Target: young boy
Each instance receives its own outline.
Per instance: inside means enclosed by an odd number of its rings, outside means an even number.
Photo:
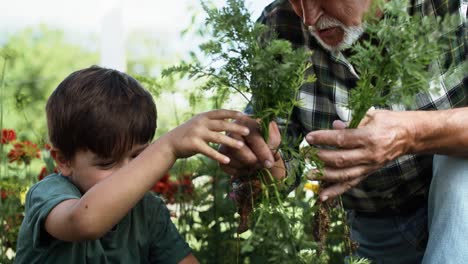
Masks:
[[[244,144],[218,132],[226,131],[248,135],[249,129],[226,120],[243,117],[238,111],[218,110],[200,114],[151,143],[156,129],[156,108],[151,95],[132,77],[117,71],[94,66],[73,73],[60,84],[49,98],[46,109],[50,141],[53,146],[51,153],[61,173],[49,176],[32,187],[27,194],[25,217],[20,230],[15,263],[198,263],[187,244],[177,231],[162,200],[147,192],[167,172],[178,158],[185,158],[200,152],[222,163],[228,163],[229,159],[209,146],[208,142],[228,145],[239,148]]]

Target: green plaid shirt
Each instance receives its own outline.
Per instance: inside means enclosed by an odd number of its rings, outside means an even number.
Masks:
[[[313,51],[311,58],[312,66],[307,70],[307,74],[315,74],[317,82],[304,84],[301,88],[299,97],[304,104],[295,110],[292,120],[295,134],[305,135],[311,131],[321,129],[330,129],[334,120],[348,121],[350,117],[350,111],[342,106],[347,104],[349,91],[356,86],[358,76],[346,58],[346,50],[342,53],[332,54],[321,47],[310,33],[302,21],[294,12],[288,0],[277,0],[266,7],[258,21],[266,25],[277,33],[280,38],[288,40],[296,47],[305,47]],[[432,163],[433,155],[405,155],[389,163],[383,168],[372,174],[357,186],[343,195],[343,201],[346,208],[364,212],[376,212],[388,210],[397,210],[406,206],[413,201],[425,201],[427,196],[432,176]],[[456,36],[451,42],[450,47],[443,59],[436,63],[441,77],[429,84],[439,92],[423,93],[418,95],[414,106],[406,109],[400,105],[389,106],[387,109],[398,111],[407,110],[430,110],[447,109],[468,106],[467,53],[466,0],[418,0],[413,2],[409,11],[412,15],[430,15],[459,14],[461,18],[459,26],[453,31]],[[445,70],[452,64],[456,65],[456,74],[445,74]]]

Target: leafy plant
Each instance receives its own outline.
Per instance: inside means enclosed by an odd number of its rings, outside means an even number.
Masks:
[[[355,43],[352,48],[354,55],[349,58],[350,62],[359,72],[360,78],[356,87],[351,91],[348,106],[352,111],[352,119],[348,128],[356,128],[369,109],[374,106],[382,107],[397,104],[408,106],[414,103],[415,96],[419,93],[429,91],[429,82],[434,74],[430,66],[442,53],[444,46],[442,37],[449,27],[450,17],[443,22],[441,17],[423,16],[410,16],[406,9],[409,4],[408,0],[387,1],[389,2],[379,6],[383,11],[384,17],[378,21],[370,17],[365,25],[369,39]]]
[[[279,117],[288,118],[293,107],[299,104],[295,96],[299,88],[304,82],[304,72],[309,65],[307,61],[311,53],[303,49],[293,49],[289,41],[275,39],[273,32],[268,32],[268,28],[264,25],[252,22],[243,1],[237,0],[228,0],[226,6],[220,9],[211,6],[206,2],[202,2],[203,7],[208,16],[206,23],[212,39],[200,45],[200,49],[209,62],[204,64],[200,59],[194,57],[194,63],[184,62],[180,65],[164,70],[162,75],[167,76],[176,73],[193,78],[206,78],[207,80],[201,89],[214,90],[219,94],[228,95],[234,91],[240,93],[252,105],[254,117],[259,118],[266,139],[269,122]],[[268,36],[260,41],[258,36]]]
[[[7,257],[8,249],[15,253],[16,247],[17,237],[21,223],[23,219],[24,203],[24,198],[28,185],[25,179],[17,176],[11,176],[0,180],[0,190],[1,194],[0,211],[2,215],[0,219],[1,221],[0,227],[2,231],[0,234],[0,263],[9,263],[13,260]]]
[[[237,219],[235,215],[236,209],[234,205],[227,195],[230,187],[230,182],[228,176],[222,173],[216,162],[203,156],[198,156],[192,158],[178,161],[171,171],[174,175],[185,175],[190,172],[197,172],[193,174],[194,189],[189,203],[183,203],[177,204],[175,208],[179,213],[176,219],[178,229],[190,244],[198,260],[202,263],[220,263],[220,259],[225,263],[236,263],[238,258],[237,251],[238,248],[236,235],[237,225]]]
[[[268,125],[272,120],[285,119],[286,127],[293,108],[301,104],[295,98],[301,84],[314,80],[304,78],[305,71],[310,65],[308,61],[310,53],[304,50],[292,48],[289,42],[276,39],[274,33],[264,26],[253,23],[242,0],[228,0],[225,7],[218,9],[206,2],[202,3],[207,16],[206,27],[211,40],[201,45],[200,50],[206,59],[199,59],[192,52],[193,62],[185,62],[162,72],[166,76],[176,73],[196,79],[205,79],[202,90],[213,90],[218,101],[224,101],[233,91],[241,94],[247,101],[254,117],[258,118],[265,141],[268,136]],[[239,205],[240,231],[244,231],[250,213],[250,230],[239,235],[238,257],[244,263],[333,263],[343,261],[343,256],[356,246],[348,240],[349,232],[342,207],[331,203],[316,203],[315,198],[308,197],[303,189],[304,181],[292,196],[284,197],[281,193],[280,184],[272,184],[272,178],[268,171],[263,170],[253,177],[243,177],[233,182],[234,198]],[[417,92],[426,91],[430,74],[427,70],[428,66],[439,54],[441,33],[436,30],[440,21],[436,19],[409,16],[405,11],[407,1],[395,0],[383,5],[373,5],[374,11],[380,8],[386,14],[382,20],[368,19],[366,26],[370,40],[364,40],[353,47],[354,56],[349,58],[360,74],[360,80],[356,88],[351,91],[348,107],[352,110],[353,120],[349,128],[355,128],[371,106],[383,106],[396,103],[410,103]],[[281,150],[285,155],[297,161],[296,173],[301,173],[308,160],[321,169],[321,164],[313,148],[305,148],[300,152],[290,147],[299,145],[284,137]],[[199,241],[211,241],[197,231],[203,222],[196,222],[190,217],[180,222],[191,223],[190,229],[182,229]],[[213,218],[198,216],[216,230],[216,236],[221,234],[219,227],[223,222],[218,220],[219,215],[210,211],[220,207],[214,206],[209,209]],[[228,228],[221,241],[217,240],[217,244],[232,245],[232,228]],[[350,257],[347,263],[367,263],[367,260]],[[217,185],[208,185],[211,192],[218,193]],[[223,180],[214,175],[213,182]],[[436,31],[431,36],[426,33]],[[219,256],[216,249],[214,257]],[[427,39],[432,41],[427,46]]]
[[[305,71],[310,65],[308,61],[311,52],[301,49],[294,49],[288,41],[276,39],[275,33],[269,31],[266,26],[252,22],[242,0],[228,0],[225,7],[218,9],[203,1],[203,7],[208,16],[206,22],[212,39],[199,47],[209,62],[194,57],[194,62],[190,63],[185,62],[162,72],[166,76],[176,73],[193,78],[203,78],[207,81],[201,88],[205,90],[215,90],[217,95],[221,95],[225,98],[234,91],[241,94],[247,101],[253,113],[253,117],[258,118],[264,138],[268,140],[268,126],[271,121],[281,119],[286,121],[286,127],[293,108],[301,104],[296,98],[299,89],[303,83],[314,81],[313,77],[305,78]],[[241,235],[242,241],[239,254],[246,260],[254,263],[265,262],[298,263],[314,263],[320,260],[324,263],[331,256],[324,254],[318,259],[318,246],[312,233],[309,220],[316,210],[315,199],[305,199],[303,192],[299,192],[294,196],[285,198],[281,191],[281,184],[273,184],[274,180],[267,170],[263,170],[252,177],[246,176],[233,181],[233,197],[237,202],[240,220],[239,233],[245,232],[250,221],[251,230]],[[304,156],[294,148],[289,146],[299,144],[287,138],[284,130],[281,148],[284,155],[295,158],[304,163]],[[310,158],[314,157],[315,152],[307,153]]]
[[[18,232],[23,219],[24,206],[26,193],[29,187],[36,182],[52,172],[52,170],[47,170],[45,165],[37,177],[31,167],[32,163],[42,158],[45,164],[53,163],[48,150],[41,150],[37,145],[27,140],[22,141],[17,139],[16,132],[12,129],[2,129],[0,145],[2,146],[0,154],[1,160],[1,164],[0,168],[2,172],[0,176],[0,231],[0,263],[12,263],[14,260],[14,254],[16,250],[16,244]]]
[[[4,96],[2,101],[4,117],[4,127],[13,127],[20,131],[22,137],[40,139],[36,143],[46,142],[46,124],[44,106],[48,96],[64,77],[74,70],[97,63],[99,59],[97,52],[88,50],[79,45],[72,44],[63,31],[49,28],[44,25],[14,31],[10,34],[4,34],[4,40],[0,46],[4,46],[0,49],[10,54],[8,61],[8,74],[4,76]]]
[[[352,45],[352,55],[349,59],[350,63],[355,67],[360,76],[357,86],[350,91],[348,106],[352,113],[352,117],[348,128],[357,128],[369,109],[373,107],[388,107],[395,104],[409,106],[415,102],[415,98],[418,93],[429,91],[429,84],[434,75],[431,64],[441,56],[445,41],[444,37],[454,21],[451,17],[444,18],[427,16],[411,16],[406,9],[409,4],[409,0],[394,0],[390,1],[376,1],[366,19],[365,27],[368,37]],[[328,221],[331,213],[331,207],[326,203],[320,203],[319,212],[315,217],[323,219],[315,221],[319,224]],[[351,251],[357,246],[352,241],[345,239],[347,248]],[[382,19],[373,17],[377,10],[381,10],[384,14]],[[327,228],[319,232],[319,237],[326,236]],[[349,229],[345,225],[345,233],[349,233]],[[360,259],[348,259],[360,263]]]
[[[36,160],[40,159],[42,153],[46,164],[50,164],[52,160],[46,151],[41,152],[41,149],[36,144],[24,139],[20,139],[15,130],[4,128],[5,79],[7,66],[18,56],[16,51],[6,46],[0,49],[0,56],[3,60],[0,78],[0,129],[1,133],[0,138],[0,231],[0,263],[13,263],[18,232],[23,219],[25,197],[28,187],[37,181],[36,175],[31,170],[31,163]],[[43,168],[44,172],[39,175],[47,173],[47,169]]]

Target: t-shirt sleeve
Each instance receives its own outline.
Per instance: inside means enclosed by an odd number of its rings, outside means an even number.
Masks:
[[[151,238],[150,253],[150,263],[178,263],[192,252],[189,246],[180,234],[171,220],[169,211],[163,202],[161,200],[154,210],[152,219],[149,219],[150,228],[152,236]]]
[[[42,247],[47,246],[52,238],[46,231],[44,225],[46,219],[51,210],[62,201],[70,199],[80,199],[81,195],[78,189],[67,179],[63,176],[59,175],[52,175],[54,176],[49,176],[32,187],[28,193],[26,201],[26,208],[25,223],[32,236],[34,249],[38,249]]]

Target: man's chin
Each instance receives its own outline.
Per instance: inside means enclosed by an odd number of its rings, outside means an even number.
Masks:
[[[329,51],[333,52],[337,52],[345,50],[351,47],[362,35],[365,29],[361,26],[357,27],[353,27],[346,30],[344,35],[340,41],[324,41],[316,31],[310,30],[310,32],[323,48]]]
[[[327,43],[327,41],[324,41],[319,35],[319,34],[314,31],[310,31],[313,36],[319,43],[323,48],[329,51],[334,52],[342,51],[344,49],[343,45],[343,41],[339,42]]]

